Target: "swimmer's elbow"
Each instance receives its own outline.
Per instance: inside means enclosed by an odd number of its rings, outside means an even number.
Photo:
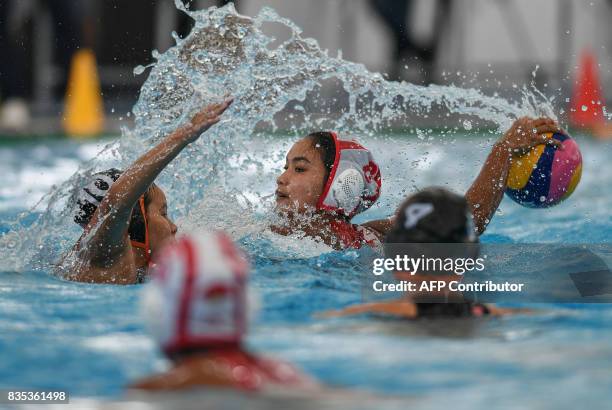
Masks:
[[[487,227],[488,223],[484,221],[479,221],[475,220],[474,227],[475,233],[480,236],[481,235],[483,234]]]
[[[482,213],[483,212],[478,212],[477,210],[473,208],[472,211],[472,215],[475,233],[478,235],[482,235],[486,229],[490,221],[491,220]]]

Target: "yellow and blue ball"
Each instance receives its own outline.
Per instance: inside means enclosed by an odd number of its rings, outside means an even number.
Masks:
[[[563,149],[558,149],[550,145],[539,145],[535,147],[526,154],[518,157],[513,157],[507,181],[506,195],[523,206],[534,208],[543,208],[553,206],[568,198],[574,191],[580,180],[582,172],[582,158],[577,143],[570,136],[560,133],[550,133],[545,136],[561,142]]]

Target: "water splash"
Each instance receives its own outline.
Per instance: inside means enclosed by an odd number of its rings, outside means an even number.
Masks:
[[[238,235],[260,231],[265,224],[256,222],[257,208],[263,204],[273,175],[281,160],[278,156],[262,156],[251,146],[252,136],[266,130],[259,138],[259,144],[280,144],[271,134],[281,128],[293,135],[324,128],[337,130],[344,135],[356,135],[361,140],[376,139],[381,132],[399,124],[412,125],[417,118],[442,119],[448,122],[449,113],[457,118],[457,129],[463,129],[465,124],[488,123],[504,129],[515,118],[525,115],[553,115],[552,107],[537,90],[523,89],[520,101],[509,101],[497,96],[489,96],[476,89],[434,85],[423,87],[408,83],[387,82],[380,73],[371,73],[362,65],[329,56],[313,39],[303,37],[301,29],[269,8],[265,8],[254,18],[239,15],[232,5],[199,11],[188,11],[180,1],[176,0],[176,6],[195,20],[195,27],[185,40],[174,36],[177,44],[162,54],[155,53],[156,61],[133,109],[135,124],[134,129],[123,129],[121,139],[105,147],[95,159],[85,164],[67,181],[47,194],[36,207],[11,225],[11,230],[0,237],[0,249],[3,255],[1,270],[50,269],[55,262],[76,240],[81,233],[80,228],[72,222],[76,192],[96,171],[113,166],[123,168],[164,136],[186,121],[204,105],[219,100],[228,94],[234,96],[235,102],[221,122],[183,152],[160,176],[159,181],[168,194],[170,206],[185,226],[197,227],[216,218],[220,226]],[[288,38],[280,42],[265,32],[268,24],[282,25],[289,33]],[[222,205],[227,203],[239,207],[230,212]],[[256,224],[252,230],[239,229],[249,224]],[[214,194],[223,186],[225,195]]]

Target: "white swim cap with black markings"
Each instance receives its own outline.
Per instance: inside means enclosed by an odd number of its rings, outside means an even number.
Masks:
[[[88,224],[96,210],[106,195],[111,186],[121,175],[121,171],[112,167],[111,169],[97,173],[92,176],[92,181],[86,186],[79,190],[77,198],[77,209],[74,216],[74,221],[78,224],[84,227]]]

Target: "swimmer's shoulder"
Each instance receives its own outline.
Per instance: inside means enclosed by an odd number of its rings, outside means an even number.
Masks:
[[[368,241],[377,241],[382,243],[383,239],[384,239],[384,235],[382,232],[375,229],[364,224],[362,225],[356,225],[356,229],[362,232],[365,240]]]
[[[91,254],[81,248],[81,240],[68,252],[67,252],[56,266],[56,273],[64,279],[74,281],[87,283],[130,284],[138,283],[138,273],[135,263],[131,246],[129,243],[124,251],[110,259],[102,261],[92,260]]]
[[[358,233],[362,245],[368,246],[377,252],[382,252],[383,246],[384,235],[380,232],[374,229],[364,225],[354,225],[355,229]]]
[[[147,377],[136,382],[127,387],[128,389],[153,391],[174,390],[180,390],[198,387],[205,387],[209,386],[218,387],[236,387],[234,379],[230,373],[231,367],[220,365],[216,360],[207,358],[202,359],[189,360],[178,364],[165,372]]]
[[[366,222],[360,225],[365,228],[372,232],[382,241],[387,233],[391,230],[395,221],[394,216],[389,218],[383,219]]]

